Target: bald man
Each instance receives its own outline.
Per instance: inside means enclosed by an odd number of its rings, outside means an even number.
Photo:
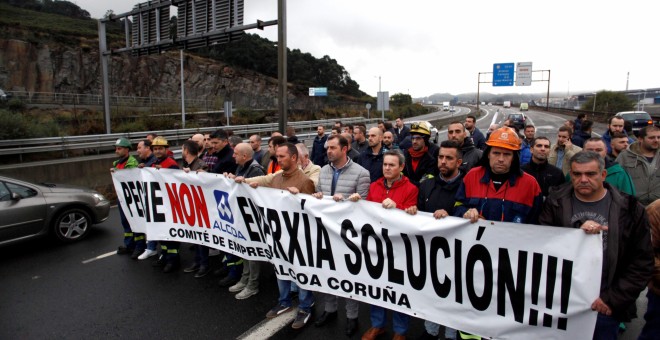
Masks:
[[[236,176],[240,176],[245,178],[249,178],[264,175],[264,170],[262,166],[257,162],[253,159],[254,151],[249,143],[238,143],[234,149],[233,157],[238,165],[236,172]]]
[[[203,134],[201,134],[197,133],[199,134],[194,134],[190,139],[196,143],[199,147],[198,157],[200,157],[200,159],[203,152],[204,152],[205,146],[205,139]]]
[[[370,179],[372,183],[383,176],[383,149],[382,145],[383,133],[381,129],[377,127],[371,127],[367,134],[367,140],[369,147],[361,153],[358,163],[370,172]]]

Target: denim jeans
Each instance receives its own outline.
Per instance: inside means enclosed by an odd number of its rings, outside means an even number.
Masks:
[[[595,329],[593,337],[593,340],[617,340],[619,327],[620,322],[613,317],[598,313],[597,318]]]
[[[153,251],[157,250],[157,247],[158,241],[147,241],[147,244],[146,248]]]
[[[648,303],[647,307],[647,311],[644,316],[645,324],[639,337],[638,340],[647,340],[660,339],[660,296],[655,294],[649,289],[647,293]]]
[[[287,280],[283,280],[277,279],[278,286],[279,290],[279,304],[286,306],[292,306],[291,295],[291,286],[292,282]],[[299,309],[300,309],[306,312],[311,312],[311,307],[314,301],[314,297],[312,292],[299,287],[298,289]]]
[[[410,316],[406,314],[394,311],[393,312],[393,328],[394,332],[401,335],[405,335],[409,329]],[[370,315],[372,327],[381,328],[385,328],[386,316],[386,309],[382,307],[378,306],[372,305]]]
[[[195,250],[196,250],[195,254],[194,263],[199,265],[202,267],[208,267],[209,265],[209,248],[205,246],[199,245],[195,245]]]
[[[431,335],[436,336],[438,336],[441,325],[427,320],[425,320],[424,324],[426,332]],[[445,326],[445,339],[457,339],[457,332],[455,329]]]

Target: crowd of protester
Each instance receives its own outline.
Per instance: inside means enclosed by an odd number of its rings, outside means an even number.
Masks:
[[[262,146],[262,137],[256,133],[246,142],[229,131],[220,129],[210,134],[196,134],[182,145],[182,162],[176,162],[165,138],[151,134],[137,144],[137,157],[130,155],[131,142],[123,138],[115,143],[118,160],[113,163],[112,171],[129,168],[169,168],[223,174],[239,183],[287,190],[293,194],[304,193],[319,198],[330,196],[336,201],[363,199],[381,204],[384,209],[399,209],[414,215],[419,211],[431,213],[437,220],[452,216],[476,221],[480,219],[581,229],[588,234],[603,234],[603,264],[599,296],[590,307],[598,314],[593,339],[616,339],[624,323],[636,317],[635,302],[648,285],[648,306],[640,339],[660,339],[660,137],[660,128],[648,125],[635,134],[625,131],[623,119],[613,116],[601,138],[592,136],[593,123],[582,117],[567,122],[556,130],[557,141],[553,146],[548,136],[537,136],[534,125],[526,125],[520,135],[507,120],[500,126],[493,124],[485,135],[476,127],[477,117],[469,116],[464,120],[447,124],[447,138],[438,145],[430,141],[432,127],[424,121],[406,126],[401,118],[372,127],[337,123],[328,131],[320,124],[308,149],[289,127],[285,136],[277,132],[271,134],[266,147]],[[245,260],[235,255],[222,253],[222,268],[211,271],[208,258],[219,252],[196,244],[194,261],[182,270],[200,278],[212,273],[223,278],[218,282],[241,300],[258,294],[262,262]],[[181,266],[178,242],[148,241],[143,234],[133,233],[120,207],[120,215],[124,231],[124,244],[117,251],[140,261],[156,255],[155,265],[167,273],[177,271]],[[311,319],[311,308],[317,295],[285,280],[278,280],[279,300],[265,317],[274,318],[293,309],[292,294],[297,293],[299,302],[292,328],[303,328]],[[370,305],[371,326],[361,339],[375,339],[386,332],[386,309]],[[318,328],[338,317],[338,296],[324,295],[322,314],[315,318],[314,323]],[[350,336],[358,330],[358,302],[346,298],[346,334]],[[395,339],[406,339],[411,316],[394,311],[392,318]],[[442,325],[427,321],[421,339],[436,339]],[[475,335],[445,327],[445,339],[480,339]]]

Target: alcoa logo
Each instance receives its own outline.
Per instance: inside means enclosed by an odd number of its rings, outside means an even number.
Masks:
[[[215,190],[214,194],[217,204],[217,209],[219,214],[219,218],[231,224],[235,223],[234,222],[233,214],[230,207],[229,200],[229,194],[223,191]]]

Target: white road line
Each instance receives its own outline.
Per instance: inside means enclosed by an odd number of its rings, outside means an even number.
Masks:
[[[90,259],[82,261],[82,264],[87,264],[91,262],[105,258],[116,254],[116,251],[113,251],[106,253]]]
[[[294,320],[298,309],[292,306],[291,310],[279,316],[272,319],[265,319],[251,328],[249,330],[237,337],[238,340],[250,340],[254,339],[256,340],[267,339],[271,337]]]

